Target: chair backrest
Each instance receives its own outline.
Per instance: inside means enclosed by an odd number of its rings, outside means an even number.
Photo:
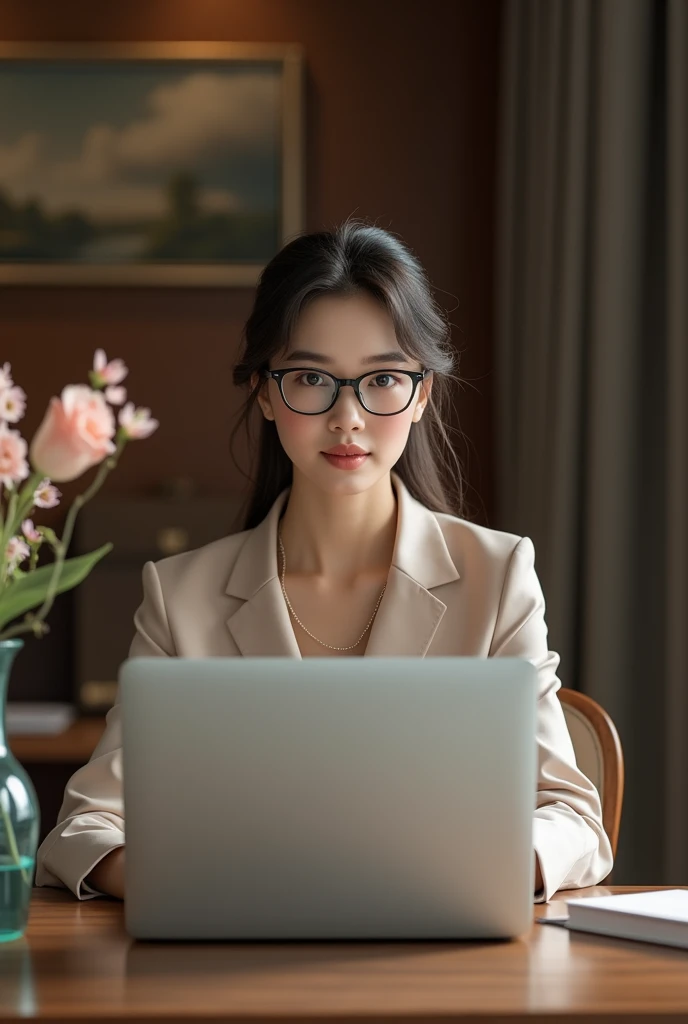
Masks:
[[[615,857],[617,847],[624,788],[624,765],[622,747],[616,727],[607,712],[592,698],[581,692],[561,687],[558,692],[573,745],[578,767],[594,783],[600,795],[603,823]]]

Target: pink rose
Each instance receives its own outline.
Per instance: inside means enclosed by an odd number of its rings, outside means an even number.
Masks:
[[[101,393],[81,385],[72,385],[64,388],[60,399],[53,397],[44,418],[34,437],[30,447],[30,460],[35,470],[58,482],[65,482],[73,480],[114,452],[116,447],[112,440],[116,429],[115,417]]]

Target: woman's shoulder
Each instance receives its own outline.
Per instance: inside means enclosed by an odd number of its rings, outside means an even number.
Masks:
[[[480,563],[497,566],[502,566],[509,563],[514,552],[522,541],[526,547],[533,544],[530,540],[518,534],[481,525],[451,514],[437,512],[435,515],[451,556],[461,572],[460,561],[468,564]]]

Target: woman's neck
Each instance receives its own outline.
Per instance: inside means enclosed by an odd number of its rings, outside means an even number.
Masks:
[[[390,475],[386,476],[370,488],[360,493],[347,495],[324,493],[295,471],[287,506],[280,525],[289,574],[326,577],[334,582],[350,582],[359,576],[387,574],[393,553],[397,523],[397,503]]]

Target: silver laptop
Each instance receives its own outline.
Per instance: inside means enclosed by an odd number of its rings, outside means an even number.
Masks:
[[[536,796],[536,668],[522,658],[269,658],[135,658],[124,662],[119,673],[123,723],[123,778],[126,842],[125,875],[125,928],[138,939],[308,940],[473,939],[517,937],[532,925],[534,880],[533,818]]]

